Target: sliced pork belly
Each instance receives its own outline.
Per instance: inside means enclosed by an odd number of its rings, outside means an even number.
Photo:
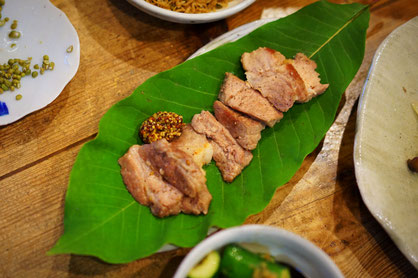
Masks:
[[[303,81],[299,76],[297,72],[292,66],[287,63],[285,58],[280,52],[267,48],[260,48],[250,53],[244,53],[241,58],[242,65],[246,73],[247,80],[251,87],[257,90],[265,97],[269,100],[271,104],[280,111],[285,112],[289,110],[297,99],[299,94],[304,91],[304,85]]]
[[[195,214],[197,215],[203,213],[203,214],[207,214],[212,198],[212,196],[208,190],[206,185],[205,183],[204,187],[201,187],[194,198],[187,196],[186,195],[182,201],[182,211],[187,214]]]
[[[304,82],[306,91],[305,97],[300,97],[297,102],[306,102],[318,95],[323,93],[329,86],[329,84],[321,84],[320,81],[319,74],[315,71],[317,67],[316,63],[312,60],[311,60],[302,53],[297,53],[294,60],[292,64],[297,71]]]
[[[142,153],[140,145],[133,145],[124,156],[120,158],[118,162],[121,166],[121,172],[123,180],[128,190],[137,201],[143,205],[149,206],[153,214],[159,217],[163,217],[171,215],[175,215],[181,212],[184,195],[180,191],[163,180],[160,174],[155,172],[146,162],[140,154]]]
[[[246,72],[247,81],[251,86],[253,88],[260,92],[263,96],[267,98],[272,105],[281,112],[285,112],[289,110],[293,105],[298,96],[292,85],[294,81],[288,70],[288,65],[281,65],[283,66],[276,71],[258,72]]]
[[[194,115],[191,123],[194,130],[199,133],[206,135],[211,141],[213,148],[213,157],[217,166],[221,172],[224,180],[228,182],[232,182],[236,176],[240,174],[243,168],[249,164],[252,158],[251,152],[243,149],[232,136],[228,130],[220,123],[215,118],[209,111],[203,111],[199,114]]]
[[[195,132],[191,125],[187,124],[183,128],[181,136],[173,140],[170,144],[192,156],[197,165],[202,166],[211,162],[213,154],[213,150],[212,146],[207,139],[206,136]]]
[[[212,197],[206,187],[206,185],[197,192],[194,198],[186,196],[179,190],[164,180],[162,176],[151,164],[146,158],[150,156],[149,149],[143,147],[149,145],[133,145],[124,156],[119,159],[119,163],[121,166],[121,172],[123,180],[128,190],[137,201],[143,205],[150,207],[152,213],[158,217],[164,217],[172,215],[176,215],[182,212],[190,214],[196,214],[207,213]]]
[[[266,98],[265,98],[256,91],[248,86],[245,81],[242,80],[230,73],[226,73],[225,78],[218,97],[221,102],[230,107],[249,116],[266,124],[271,127],[283,117],[283,114],[275,109]]]
[[[325,91],[328,85],[320,84],[320,80],[316,71],[315,73],[316,66],[315,62],[307,58],[304,54],[297,53],[295,60],[285,58],[280,52],[267,48],[260,48],[250,53],[244,53],[241,58],[242,65],[246,72],[247,80],[251,87],[257,90],[273,104],[280,111],[285,112],[292,107],[295,101],[302,102],[308,101],[313,97]]]
[[[236,140],[244,149],[251,150],[255,149],[259,140],[261,139],[261,132],[265,127],[265,125],[258,121],[254,120],[239,113],[229,108],[219,101],[215,101],[214,106],[214,113],[217,120],[225,127],[226,127],[231,134]]]
[[[261,47],[249,53],[245,52],[241,57],[241,62],[243,66],[246,71],[255,72],[274,71],[279,66],[284,63],[286,59],[284,55],[279,52],[269,48]]]
[[[165,139],[161,139],[150,144],[143,145],[142,149],[145,153],[147,159],[155,170],[160,173],[167,182],[178,189],[187,196],[194,198],[196,197],[198,192],[206,188],[206,183],[205,172],[194,161],[193,157],[190,155],[172,145]]]
[[[202,213],[206,215],[208,211],[212,198],[212,196],[208,190],[207,191],[207,187],[205,190],[199,191],[196,197],[192,198],[185,196],[182,202],[182,211],[187,214],[193,214],[198,215]]]

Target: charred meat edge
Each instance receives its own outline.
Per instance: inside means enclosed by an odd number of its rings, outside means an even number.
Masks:
[[[147,155],[142,146],[137,145],[133,145],[124,156],[119,159],[119,163],[121,166],[121,172],[123,180],[128,190],[135,199],[141,204],[150,207],[152,213],[158,217],[164,217],[172,215],[176,215],[181,212],[193,214],[207,213],[212,197],[206,187],[206,186],[200,190],[195,198],[187,197],[179,190],[165,181],[161,175],[151,167],[150,162],[146,160]]]
[[[218,97],[221,102],[235,110],[247,115],[252,118],[260,121],[271,127],[278,121],[283,118],[283,114],[272,106],[269,101],[258,92],[247,85],[246,82],[240,79],[231,73],[226,73],[225,78]]]
[[[242,169],[248,165],[252,158],[251,152],[243,149],[232,136],[228,130],[220,123],[215,118],[209,111],[203,111],[199,114],[194,115],[192,122],[192,126],[196,132],[206,135],[210,140],[214,150],[213,157],[217,166],[221,172],[224,180],[230,183],[238,175],[241,173]]]
[[[166,181],[178,189],[186,195],[190,197],[196,197],[197,193],[202,187],[206,187],[206,181],[205,174],[201,167],[198,166],[190,155],[174,147],[164,139],[161,139],[150,144],[143,145],[143,149],[146,155],[146,160],[149,161],[154,169],[159,172]]]
[[[247,79],[250,85],[261,93],[265,97],[280,111],[285,112],[292,107],[295,101],[300,102],[305,102],[322,93],[328,88],[328,84],[320,84],[319,74],[315,70],[317,67],[316,63],[308,58],[303,53],[298,53],[294,59],[287,59],[279,52],[269,48],[262,47],[249,53],[244,53],[241,58],[242,65],[246,72]]]
[[[216,119],[224,126],[225,126],[234,138],[244,149],[251,150],[255,149],[258,143],[261,138],[261,132],[265,127],[265,125],[258,121],[252,119],[244,115],[237,112],[226,106],[220,101],[215,101],[213,106]]]

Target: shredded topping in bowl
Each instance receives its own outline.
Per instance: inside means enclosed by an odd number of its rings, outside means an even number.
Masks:
[[[185,13],[205,13],[212,12],[217,10],[228,6],[228,2],[232,0],[145,0],[145,1],[157,6],[163,8],[173,11]]]

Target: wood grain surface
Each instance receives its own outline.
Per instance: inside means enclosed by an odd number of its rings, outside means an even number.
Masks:
[[[96,136],[100,118],[115,103],[131,94],[135,88],[148,78],[180,63],[212,39],[243,24],[259,19],[266,8],[301,8],[314,1],[258,0],[246,10],[225,20],[202,25],[184,25],[165,22],[141,12],[123,0],[51,0],[53,4],[66,13],[79,35],[81,46],[80,67],[76,75],[56,100],[45,108],[29,115],[17,122],[0,128],[0,277],[171,277],[189,248],[157,254],[125,265],[110,265],[92,257],[72,255],[47,256],[46,252],[53,246],[63,231],[64,199],[70,171],[81,146]],[[287,184],[279,188],[267,208],[262,212],[247,219],[245,223],[260,223],[287,229],[308,239],[324,250],[335,262],[346,277],[418,277],[418,273],[397,248],[389,237],[369,212],[362,201],[354,176],[353,153],[357,99],[361,92],[375,50],[385,37],[397,27],[418,14],[418,3],[413,0],[370,1],[371,19],[367,35],[366,54],[362,67],[346,92],[336,121],[319,147],[306,158],[301,168]],[[342,4],[353,1],[334,1]]]

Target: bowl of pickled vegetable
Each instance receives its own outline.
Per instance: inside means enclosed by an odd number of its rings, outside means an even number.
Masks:
[[[344,277],[336,265],[327,254],[310,242],[295,234],[285,230],[263,225],[246,225],[223,230],[212,235],[196,246],[185,258],[175,273],[174,278],[207,278],[216,277],[263,278],[316,277]]]

